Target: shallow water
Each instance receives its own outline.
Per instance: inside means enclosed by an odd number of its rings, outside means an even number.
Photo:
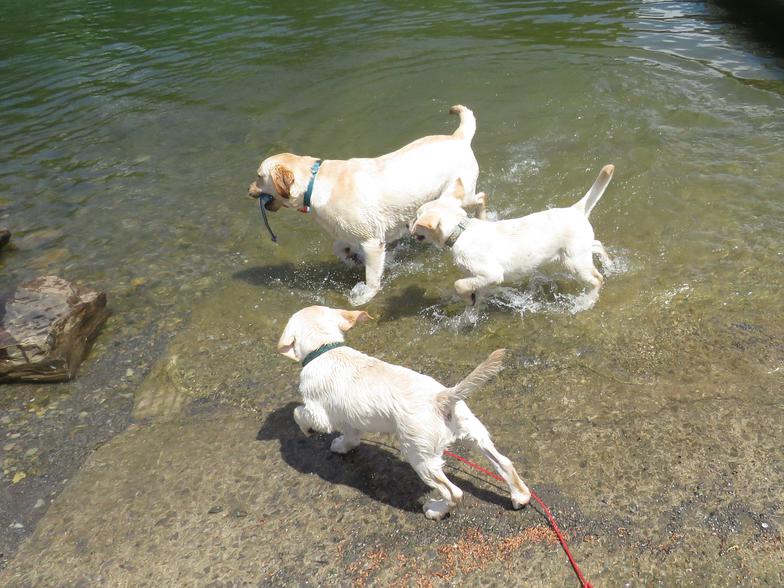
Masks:
[[[184,385],[193,396],[209,396],[263,412],[294,398],[291,383],[297,372],[272,352],[288,315],[312,302],[346,307],[346,294],[362,275],[333,259],[330,239],[310,218],[287,210],[270,216],[280,244],[271,244],[246,189],[261,158],[283,150],[327,158],[379,155],[426,134],[452,132],[457,121],[446,113],[454,102],[471,106],[479,123],[473,146],[480,165],[479,186],[499,219],[576,202],[606,162],[617,166],[614,178],[591,220],[614,262],[596,307],[582,312],[579,288],[567,277],[552,271],[494,294],[486,309],[466,316],[451,287],[457,275],[448,254],[408,240],[393,246],[382,291],[367,307],[379,320],[349,335],[355,347],[453,382],[498,346],[513,350],[509,371],[473,401],[477,412],[502,438],[522,429],[574,463],[606,461],[607,443],[569,442],[563,430],[546,431],[551,418],[606,425],[654,416],[685,437],[639,439],[633,449],[665,468],[672,443],[688,446],[688,426],[705,424],[705,402],[738,406],[739,436],[757,413],[775,417],[765,443],[781,447],[781,386],[784,375],[784,316],[781,312],[784,162],[784,70],[780,61],[729,22],[711,4],[684,2],[456,2],[446,10],[408,3],[265,4],[135,3],[134,7],[70,1],[23,3],[5,7],[0,34],[0,221],[14,232],[15,249],[0,255],[2,288],[44,272],[84,281],[107,291],[113,312],[81,374],[82,382],[114,348],[123,358],[102,367],[106,380],[125,378],[136,383],[176,352]],[[537,471],[537,477],[569,488],[571,472]],[[525,463],[533,469],[547,458],[535,447]],[[34,389],[37,395],[68,393],[70,385]],[[268,388],[268,373],[286,385],[286,394]],[[9,398],[28,395],[30,387],[11,386]],[[780,455],[766,466],[782,475]],[[168,352],[163,344],[179,332]]]

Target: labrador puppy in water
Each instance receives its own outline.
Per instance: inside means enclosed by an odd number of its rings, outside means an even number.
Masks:
[[[559,263],[590,288],[587,294],[588,308],[596,302],[604,279],[593,264],[593,254],[597,253],[606,268],[611,262],[601,242],[594,239],[594,232],[588,217],[610,182],[614,171],[614,165],[606,165],[602,169],[594,184],[581,200],[567,208],[554,208],[534,213],[520,218],[493,222],[480,219],[469,219],[461,206],[461,187],[458,182],[454,193],[423,205],[417,212],[417,217],[410,230],[420,240],[430,240],[440,247],[451,247],[455,264],[468,276],[456,281],[454,285],[458,294],[465,298],[469,306],[476,305],[478,294],[492,286],[519,281],[543,265]]]
[[[531,495],[509,459],[497,451],[486,429],[464,402],[465,398],[500,371],[505,350],[496,350],[457,385],[448,387],[425,375],[373,358],[345,345],[343,333],[356,324],[371,318],[366,312],[342,310],[312,305],[299,311],[290,318],[278,343],[278,352],[303,364],[298,386],[305,403],[294,410],[294,419],[306,436],[314,432],[330,433],[337,431],[342,434],[331,442],[331,451],[344,454],[359,446],[362,432],[388,433],[396,436],[403,457],[426,484],[440,493],[441,499],[428,501],[423,508],[427,518],[440,520],[461,502],[463,492],[448,479],[443,470],[443,451],[454,441],[464,439],[473,443],[490,461],[509,486],[513,506],[516,510],[528,503]]]
[[[249,196],[257,198],[267,194],[271,197],[264,207],[273,212],[283,207],[312,212],[314,217],[336,240],[333,247],[336,254],[346,262],[365,263],[365,283],[359,282],[351,291],[350,301],[354,306],[365,304],[379,291],[384,268],[386,244],[398,239],[406,234],[410,220],[421,205],[453,189],[459,179],[463,187],[462,205],[476,210],[477,216],[484,217],[484,205],[474,194],[478,173],[478,165],[470,145],[477,126],[471,110],[461,105],[451,107],[450,113],[460,115],[460,125],[452,135],[426,136],[382,157],[321,161],[313,157],[284,153],[269,157],[261,162],[256,179],[249,187]]]

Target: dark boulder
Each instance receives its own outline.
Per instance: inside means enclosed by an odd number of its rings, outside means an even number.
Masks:
[[[1,249],[10,241],[11,233],[8,229],[0,228],[0,249]]]
[[[0,297],[0,382],[16,380],[35,381],[52,381],[67,380],[74,376],[93,338],[108,315],[105,293],[92,290],[55,276],[43,276],[19,285],[11,294]]]

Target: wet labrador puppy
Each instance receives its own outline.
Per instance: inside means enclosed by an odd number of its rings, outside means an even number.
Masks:
[[[448,479],[443,470],[443,451],[454,441],[464,439],[473,443],[490,461],[509,486],[513,508],[520,508],[529,502],[531,494],[517,473],[511,461],[497,451],[486,429],[464,402],[465,398],[500,371],[505,350],[496,350],[457,385],[448,387],[425,375],[372,357],[345,345],[343,333],[358,323],[372,318],[365,312],[341,310],[312,305],[299,311],[290,318],[278,343],[278,352],[303,364],[298,386],[305,403],[294,410],[294,419],[305,434],[340,431],[341,435],[332,441],[331,451],[344,454],[359,446],[362,432],[388,433],[396,436],[403,457],[426,484],[440,492],[442,499],[428,501],[422,508],[429,519],[441,519],[461,502],[463,492]]]
[[[458,294],[465,298],[469,306],[476,304],[478,295],[484,290],[492,286],[519,281],[544,265],[558,262],[589,288],[587,295],[587,308],[596,303],[604,278],[593,264],[593,253],[598,254],[606,268],[611,262],[601,242],[594,239],[594,232],[588,217],[610,182],[614,171],[614,165],[605,165],[594,184],[581,200],[567,208],[554,208],[534,213],[520,218],[493,222],[480,219],[469,219],[461,204],[462,200],[461,187],[458,183],[452,196],[446,195],[436,201],[425,203],[418,211],[410,232],[420,240],[428,239],[440,247],[450,247],[456,264],[467,277],[457,280],[454,285]]]
[[[336,240],[333,247],[336,254],[347,262],[365,264],[365,283],[359,282],[349,294],[352,305],[364,305],[379,291],[384,268],[386,244],[406,235],[409,222],[421,205],[452,189],[459,178],[463,186],[463,205],[476,210],[477,216],[483,216],[484,205],[474,195],[479,167],[470,145],[477,126],[472,110],[457,104],[449,112],[460,116],[460,125],[452,135],[438,135],[421,138],[391,153],[375,158],[355,158],[347,160],[325,160],[286,153],[271,156],[261,162],[256,179],[249,187],[249,195],[256,198],[268,195],[266,209],[273,212],[283,207],[312,212],[315,218]]]

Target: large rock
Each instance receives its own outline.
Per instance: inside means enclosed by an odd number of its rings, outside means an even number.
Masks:
[[[12,294],[0,298],[0,382],[15,380],[42,381],[68,380],[73,377],[99,327],[108,316],[105,293],[95,291],[54,276],[43,276],[20,285]]]

